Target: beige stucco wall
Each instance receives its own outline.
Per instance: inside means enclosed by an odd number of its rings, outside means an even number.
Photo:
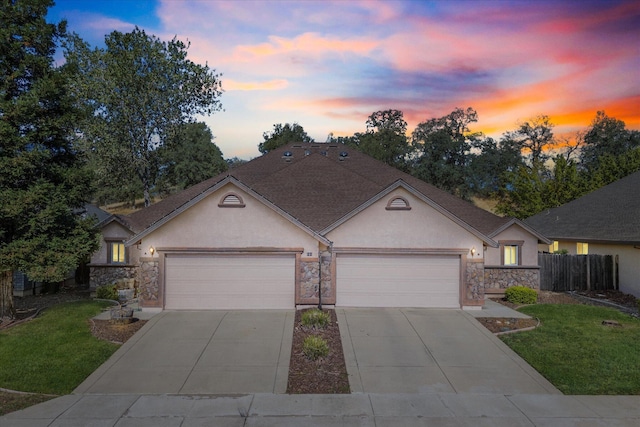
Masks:
[[[107,255],[107,249],[106,240],[115,241],[120,240],[124,242],[130,238],[132,234],[128,229],[116,221],[112,221],[101,229],[100,248],[91,256],[91,264],[105,264],[108,262]],[[128,264],[136,264],[140,255],[140,251],[137,247],[134,246],[127,248]]]
[[[318,257],[318,241],[310,235],[262,203],[232,184],[228,184],[180,214],[167,223],[143,238],[141,245],[143,256],[149,256],[149,247],[159,248],[256,248],[260,247],[281,248],[304,248],[303,256]],[[241,196],[246,207],[242,208],[221,208],[217,206],[229,191]]]
[[[522,248],[522,266],[538,266],[538,261],[537,257],[538,249],[538,239],[526,230],[517,224],[513,224],[508,228],[492,238],[497,242],[502,241],[524,241]],[[501,255],[500,248],[496,248],[488,247],[485,253],[485,266],[497,266],[501,265]]]
[[[333,243],[334,247],[347,248],[430,248],[453,249],[469,249],[476,247],[476,254],[475,259],[481,259],[483,254],[482,248],[483,244],[480,239],[433,208],[407,191],[400,188],[387,195],[330,232],[326,235]],[[412,210],[386,210],[387,203],[398,196],[407,199]]]

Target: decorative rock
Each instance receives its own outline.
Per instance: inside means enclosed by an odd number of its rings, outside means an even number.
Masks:
[[[133,322],[133,309],[125,307],[119,307],[117,308],[112,308],[110,311],[111,323],[122,324],[127,324]]]

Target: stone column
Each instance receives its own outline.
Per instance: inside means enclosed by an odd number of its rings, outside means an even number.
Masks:
[[[158,307],[162,308],[163,304],[160,291],[159,282],[159,258],[140,258],[138,272],[139,276],[138,280],[139,284],[139,302],[141,307]]]

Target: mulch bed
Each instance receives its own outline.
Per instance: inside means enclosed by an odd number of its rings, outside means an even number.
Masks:
[[[127,324],[118,324],[108,320],[89,319],[92,334],[99,339],[109,341],[118,344],[122,344],[132,337],[139,329],[143,327],[147,320],[142,320],[134,318],[132,322]]]
[[[328,309],[331,317],[331,322],[326,328],[318,330],[308,328],[301,326],[301,313],[305,310],[296,310],[292,346],[287,388],[287,394],[329,394],[350,393],[348,378],[336,314],[334,310]],[[303,341],[309,335],[316,335],[326,340],[330,349],[327,357],[312,361],[307,358],[302,351]]]

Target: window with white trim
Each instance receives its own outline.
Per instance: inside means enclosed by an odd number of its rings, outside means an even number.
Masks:
[[[503,265],[508,266],[513,266],[518,265],[518,257],[519,247],[516,245],[505,245],[503,249],[504,255],[504,260]]]
[[[553,254],[559,251],[559,242],[557,241],[553,241],[551,245],[549,245],[549,252]]]
[[[525,241],[499,241],[501,254],[501,265],[506,266],[515,266],[522,265],[522,247]]]

